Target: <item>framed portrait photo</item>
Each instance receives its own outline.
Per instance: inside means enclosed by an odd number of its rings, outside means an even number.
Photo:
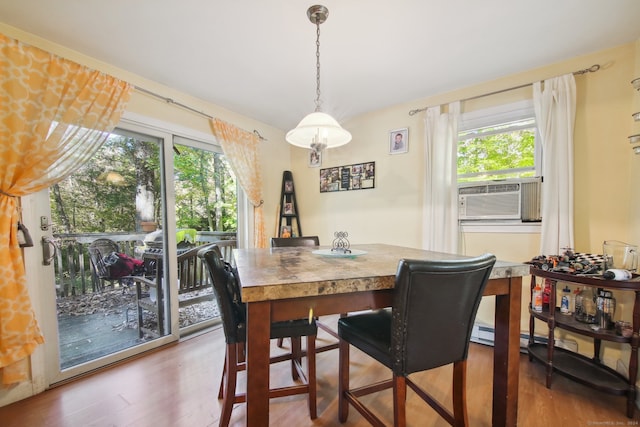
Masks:
[[[409,144],[408,135],[408,128],[401,128],[389,132],[389,154],[399,154],[408,152],[408,142]]]
[[[322,152],[318,151],[312,149],[312,150],[309,151],[308,164],[309,167],[318,167],[321,165],[322,161]]]
[[[285,193],[292,193],[293,191],[293,181],[287,180],[284,184],[284,189]]]
[[[284,204],[284,215],[293,215],[294,213],[293,204],[292,202],[288,202]]]

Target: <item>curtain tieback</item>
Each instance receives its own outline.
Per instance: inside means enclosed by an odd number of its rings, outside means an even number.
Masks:
[[[14,198],[18,198],[18,196],[14,195],[13,195],[2,190],[0,190],[0,195],[4,195],[8,197]]]

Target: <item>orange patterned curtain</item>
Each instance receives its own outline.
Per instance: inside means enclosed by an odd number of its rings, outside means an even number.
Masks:
[[[17,236],[18,211],[17,206],[18,198],[44,189],[65,178],[97,151],[119,120],[129,99],[131,88],[129,84],[20,42],[0,34],[0,371],[0,383],[7,385],[29,379],[28,357],[44,340],[34,314],[27,288],[22,255]]]
[[[247,195],[250,202],[254,207],[254,246],[258,248],[267,248],[264,224],[263,210],[261,168],[259,157],[259,140],[255,134],[245,131],[218,119],[212,119],[211,123],[215,136],[220,143],[227,158],[232,167],[241,186]]]

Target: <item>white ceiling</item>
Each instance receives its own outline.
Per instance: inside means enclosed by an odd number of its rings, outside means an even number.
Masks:
[[[461,88],[640,39],[640,0],[321,0],[329,10],[329,17],[321,27],[321,72],[322,110],[342,121],[359,114]],[[315,89],[315,27],[305,14],[312,0],[52,0],[0,0],[0,21],[126,70],[284,130],[294,127],[303,116],[314,109]]]

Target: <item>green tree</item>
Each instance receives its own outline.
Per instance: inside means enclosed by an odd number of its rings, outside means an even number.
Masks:
[[[472,179],[500,179],[518,176],[534,176],[534,171],[523,172],[509,172],[508,169],[533,168],[535,164],[535,129],[526,129],[485,136],[479,136],[458,140],[458,155],[457,159],[458,175],[471,174],[476,176]]]
[[[175,176],[177,226],[181,228],[194,228],[199,230],[218,231],[237,231],[236,203],[237,199],[235,178],[223,155],[191,147],[176,145],[174,158]]]
[[[55,233],[130,232],[140,231],[140,221],[161,221],[162,197],[160,178],[160,144],[156,141],[147,141],[127,136],[112,134],[98,153],[71,176],[51,188],[50,197]],[[178,228],[192,228],[211,231],[237,231],[236,190],[236,180],[223,154],[176,144],[174,160],[174,178],[176,197],[176,223]]]

